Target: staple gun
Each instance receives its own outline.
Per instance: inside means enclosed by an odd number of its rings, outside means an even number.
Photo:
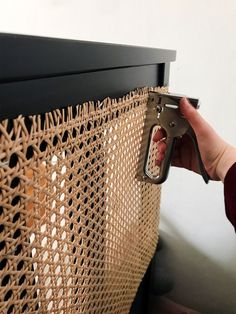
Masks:
[[[179,101],[183,96],[165,93],[154,92],[150,92],[148,101],[145,121],[143,130],[138,167],[137,178],[143,181],[155,184],[162,184],[167,178],[171,162],[172,156],[177,139],[181,137],[185,134],[189,135],[193,142],[198,162],[199,170],[205,182],[208,183],[209,178],[202,161],[195,133],[187,120],[182,115],[179,108]],[[165,141],[167,145],[165,156],[158,170],[153,171],[153,165],[151,159],[155,159],[155,153],[151,152],[152,140],[154,134],[158,128],[164,129],[166,133],[166,137]],[[194,98],[188,98],[193,107],[197,109],[199,108],[199,100]]]

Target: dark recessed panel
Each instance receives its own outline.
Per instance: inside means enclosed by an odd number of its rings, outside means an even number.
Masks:
[[[139,87],[162,85],[163,75],[162,65],[152,65],[148,66],[142,66],[102,71],[52,78],[37,79],[28,81],[0,84],[0,120],[7,118],[13,118],[20,114],[25,115],[36,114],[46,112],[56,108],[60,108],[69,105],[75,105],[90,100],[101,100],[107,97],[117,98],[122,96],[130,91]]]

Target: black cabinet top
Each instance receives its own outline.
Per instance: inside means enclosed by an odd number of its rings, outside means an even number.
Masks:
[[[73,40],[11,34],[0,33],[0,83],[3,83],[41,78],[92,72],[104,70],[155,64],[168,63],[175,60],[176,56],[176,52],[172,50],[159,49],[134,46],[113,44]]]
[[[82,41],[31,36],[0,33],[0,119],[13,118],[20,114],[24,115],[39,114],[70,105],[80,104],[84,102],[102,100],[107,97],[118,98],[137,88],[147,86],[168,85],[170,62],[175,61],[176,51],[169,50],[123,45]]]

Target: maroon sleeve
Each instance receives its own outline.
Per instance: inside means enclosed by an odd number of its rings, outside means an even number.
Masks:
[[[236,163],[234,163],[228,171],[225,177],[224,182],[224,189],[225,205],[226,215],[230,222],[232,223],[236,231]]]

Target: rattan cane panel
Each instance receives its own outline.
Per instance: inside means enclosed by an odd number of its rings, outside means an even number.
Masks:
[[[140,89],[118,100],[107,99],[100,103],[89,103],[40,115],[6,120],[0,123],[0,189],[0,313],[8,313],[88,313],[128,313],[140,282],[152,257],[157,243],[158,234],[160,187],[136,181],[136,169],[149,89]]]

